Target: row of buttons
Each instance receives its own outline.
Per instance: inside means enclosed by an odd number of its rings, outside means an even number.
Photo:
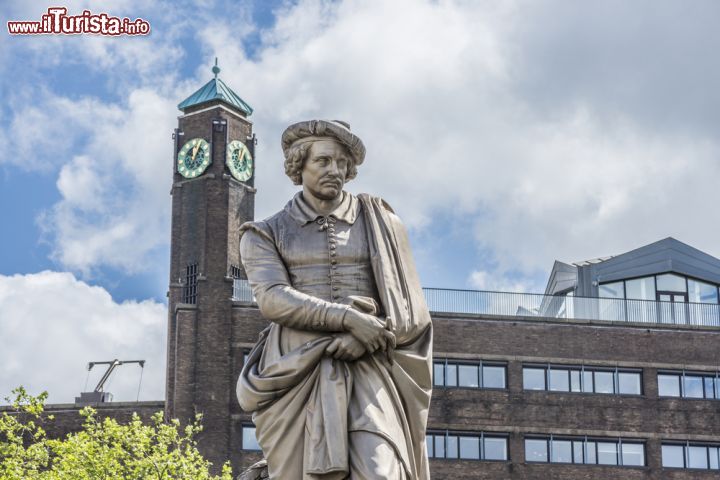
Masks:
[[[337,261],[336,257],[337,253],[337,241],[335,233],[335,225],[336,219],[331,216],[329,217],[322,217],[318,220],[318,224],[320,224],[320,231],[326,231],[330,264],[330,270],[328,275],[329,279],[328,285],[329,284],[331,292],[331,300],[335,301],[339,299],[339,296],[334,293],[339,291],[340,287],[335,284],[335,278],[337,267]]]

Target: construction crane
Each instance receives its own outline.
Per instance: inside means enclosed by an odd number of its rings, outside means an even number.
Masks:
[[[80,405],[103,403],[112,401],[112,393],[104,391],[104,385],[114,370],[119,366],[126,364],[139,364],[141,368],[140,383],[138,387],[138,400],[139,398],[139,393],[142,380],[142,373],[144,369],[145,360],[128,360],[122,361],[116,359],[111,361],[101,361],[89,362],[87,367],[88,373],[97,365],[108,365],[107,369],[92,392],[81,392],[80,397],[75,397],[75,404]]]

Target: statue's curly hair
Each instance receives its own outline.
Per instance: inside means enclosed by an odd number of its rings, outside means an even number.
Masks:
[[[284,165],[286,175],[292,180],[295,185],[302,185],[302,179],[301,175],[304,163],[307,157],[312,142],[302,142],[288,148],[285,154],[285,160]],[[346,182],[351,180],[357,176],[357,169],[355,157],[351,154],[347,148],[343,145],[350,160],[348,164],[345,180]]]

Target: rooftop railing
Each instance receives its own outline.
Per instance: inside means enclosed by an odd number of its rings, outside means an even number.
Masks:
[[[595,321],[625,322],[651,324],[669,324],[720,327],[720,305],[707,303],[689,303],[568,296],[559,296],[525,293],[423,288],[427,304],[431,312],[441,313],[519,317],[535,317],[539,319],[556,318]],[[233,286],[233,300],[252,304],[254,300],[247,280],[236,279]]]

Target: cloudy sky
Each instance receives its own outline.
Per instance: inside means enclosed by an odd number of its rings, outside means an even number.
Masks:
[[[347,190],[382,194],[407,223],[424,286],[541,292],[553,260],[571,261],[619,253],[670,236],[720,258],[720,60],[720,3],[712,0],[497,1],[353,0],[246,1],[90,0],[64,2],[72,15],[83,11],[149,20],[153,32],[147,37],[53,36],[0,36],[0,204],[4,205],[0,249],[0,397],[21,383],[33,391],[49,390],[51,402],[68,402],[85,387],[88,360],[146,358],[140,399],[163,398],[172,142],[178,103],[210,79],[214,57],[219,57],[222,79],[256,110],[252,117],[257,135],[257,218],[279,210],[296,189],[283,174],[279,135],[290,122],[313,118],[346,119],[367,144],[368,158]],[[53,2],[10,0],[0,6],[3,29],[6,20],[37,20]],[[109,388],[119,400],[135,400],[140,374],[134,365],[119,370]],[[91,372],[89,390],[100,372]]]

